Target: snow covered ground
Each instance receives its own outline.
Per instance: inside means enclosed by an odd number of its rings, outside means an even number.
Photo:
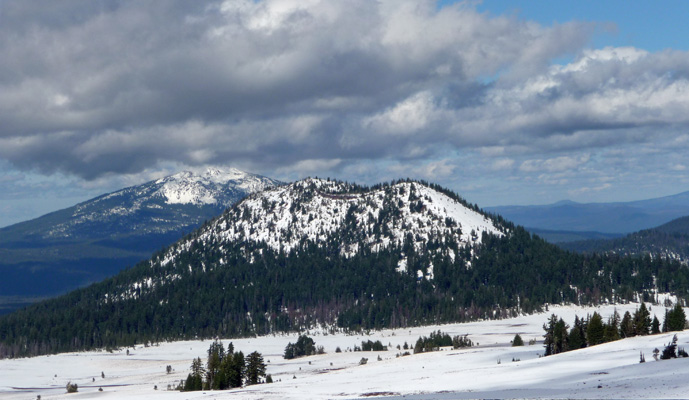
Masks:
[[[654,362],[652,355],[653,348],[662,349],[672,338],[672,333],[628,339],[543,358],[542,326],[553,312],[572,325],[575,313],[580,317],[597,310],[606,320],[616,307],[621,316],[627,310],[633,312],[637,304],[591,308],[569,307],[552,307],[545,313],[503,320],[379,331],[356,335],[309,332],[317,345],[324,346],[327,354],[287,360],[281,357],[287,343],[296,341],[297,335],[268,336],[257,338],[222,340],[225,345],[232,341],[236,349],[247,354],[255,350],[262,353],[275,382],[227,391],[179,392],[167,390],[168,385],[175,386],[187,376],[192,358],[205,356],[211,341],[192,341],[165,343],[150,347],[137,346],[129,351],[72,353],[16,360],[0,360],[0,399],[64,399],[120,398],[193,399],[355,399],[386,395],[401,399],[536,398],[689,398],[689,358]],[[407,342],[412,348],[418,337],[439,329],[453,336],[468,334],[477,347],[398,357],[397,345]],[[385,352],[347,352],[363,340],[379,340],[390,348]],[[539,341],[535,345],[513,348],[509,343],[518,332],[526,343],[533,338]],[[689,331],[678,333],[679,346],[689,349]],[[65,387],[68,381],[79,384],[79,393],[67,395]],[[664,308],[652,305],[651,312],[662,320]],[[639,364],[639,352],[645,353],[647,363]],[[367,365],[358,365],[362,357],[368,358]],[[172,365],[173,373],[166,374],[166,365]],[[339,345],[343,353],[334,352]]]

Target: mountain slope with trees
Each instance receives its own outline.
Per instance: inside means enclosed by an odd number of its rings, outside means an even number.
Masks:
[[[643,298],[649,301],[655,291],[672,292],[685,297],[689,286],[689,270],[679,263],[661,258],[633,258],[610,255],[587,256],[566,252],[495,216],[487,215],[447,190],[423,182],[403,181],[368,188],[341,182],[309,179],[251,195],[185,238],[146,261],[107,280],[0,318],[0,356],[8,357],[49,353],[77,349],[121,346],[144,342],[206,337],[231,337],[300,330],[318,325],[349,330],[407,326],[510,316],[522,312],[532,312],[552,303],[598,304]]]
[[[562,248],[583,253],[609,253],[638,256],[646,255],[666,257],[678,260],[684,263],[689,263],[689,217],[682,217],[669,222],[658,227],[633,233],[620,238],[605,240],[586,240],[558,244]]]
[[[143,184],[123,189],[38,218],[0,229],[0,273],[4,277],[0,282],[0,314],[8,298],[54,296],[113,275],[127,266],[148,258],[156,251],[174,242],[195,229],[205,221],[219,215],[228,207],[248,194],[279,183],[271,179],[233,169],[224,170],[208,169],[202,175],[187,171]]]

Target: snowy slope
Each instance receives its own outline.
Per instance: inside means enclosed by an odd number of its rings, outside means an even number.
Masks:
[[[228,207],[249,194],[281,182],[233,169],[222,170],[213,168],[200,173],[186,171],[164,178],[120,190],[35,219],[0,229],[0,272],[4,279],[0,280],[0,313],[7,310],[2,309],[5,296],[37,297],[52,296],[104,279],[131,265],[148,258],[154,252],[174,242],[206,221],[219,215]]]
[[[169,385],[175,385],[187,376],[192,358],[204,357],[211,341],[193,341],[162,343],[158,346],[130,348],[130,355],[123,349],[111,353],[103,352],[72,353],[26,359],[0,360],[0,399],[35,399],[38,394],[44,399],[94,398],[150,399],[347,399],[376,397],[385,393],[396,399],[462,399],[487,398],[506,399],[517,398],[636,399],[655,398],[672,399],[686,398],[689,391],[689,358],[654,362],[651,355],[654,348],[661,348],[671,340],[672,333],[627,339],[543,358],[542,326],[552,312],[571,324],[575,314],[582,316],[597,311],[606,319],[615,309],[620,313],[636,310],[637,304],[588,308],[572,306],[552,307],[549,312],[510,319],[370,332],[370,335],[323,332],[308,332],[316,343],[325,347],[326,354],[288,360],[281,358],[287,342],[296,342],[296,335],[272,336],[231,340],[237,350],[247,353],[255,350],[262,353],[275,383],[259,385],[226,391],[178,392],[166,390]],[[397,345],[413,344],[419,336],[425,336],[438,329],[451,335],[467,335],[478,345],[470,348],[397,357]],[[349,352],[356,345],[360,345],[362,340],[380,340],[391,349],[383,352]],[[540,341],[535,345],[513,348],[509,342],[517,332],[527,341],[534,338]],[[79,384],[79,394],[66,394],[64,388],[68,380]],[[689,331],[678,333],[680,347],[689,347]],[[664,308],[652,305],[651,312],[662,317]],[[639,353],[645,353],[647,363],[639,364]],[[173,374],[165,374],[167,364],[174,368]],[[362,357],[368,358],[367,365],[358,365]],[[335,353],[336,346],[344,352]]]
[[[71,217],[65,221],[56,224],[41,235],[47,238],[66,238],[102,232],[104,227],[111,227],[115,225],[122,227],[128,226],[139,231],[160,233],[175,230],[201,222],[210,217],[206,214],[193,211],[208,206],[214,210],[213,216],[249,194],[280,183],[272,179],[240,171],[236,169],[220,170],[216,168],[210,168],[201,174],[185,171],[154,181],[120,190],[77,205],[71,210]]]
[[[441,245],[453,240],[460,247],[470,246],[480,242],[483,233],[502,235],[503,231],[490,219],[464,205],[458,200],[418,182],[403,182],[371,190],[359,188],[355,191],[345,183],[319,179],[307,179],[288,185],[272,188],[248,197],[220,217],[193,239],[201,242],[236,243],[264,243],[275,250],[281,250],[288,253],[307,243],[326,244],[336,244],[343,256],[350,256],[365,247],[375,252],[392,245],[401,247],[406,242],[418,249],[432,241],[439,241]],[[190,247],[191,241],[179,244],[163,256],[164,264],[174,260],[176,255]]]

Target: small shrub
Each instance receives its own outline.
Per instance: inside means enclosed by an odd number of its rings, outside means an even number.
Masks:
[[[523,340],[519,334],[516,334],[513,340],[512,341],[512,345],[513,347],[520,346],[524,346],[524,344]]]
[[[362,357],[359,363],[359,365],[363,365],[367,364],[368,360],[368,358],[366,358]]]
[[[71,383],[71,381],[67,383],[66,387],[67,393],[74,393],[78,392],[78,385],[75,383]]]

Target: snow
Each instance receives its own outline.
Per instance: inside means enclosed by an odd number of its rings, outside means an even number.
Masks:
[[[162,343],[158,346],[130,348],[130,356],[125,351],[71,353],[25,359],[0,360],[0,398],[5,399],[61,399],[72,398],[87,399],[104,398],[149,399],[351,399],[367,397],[376,393],[387,393],[398,399],[537,398],[686,398],[689,391],[689,358],[654,362],[651,350],[665,346],[672,339],[673,333],[632,338],[543,358],[542,326],[552,312],[572,325],[575,314],[582,316],[598,311],[606,319],[616,309],[621,314],[634,311],[638,304],[582,308],[574,306],[551,306],[548,312],[509,319],[379,331],[363,334],[330,333],[327,327],[308,333],[318,345],[324,346],[327,354],[288,360],[281,358],[287,342],[296,342],[297,334],[231,340],[237,350],[247,353],[256,350],[262,353],[275,383],[259,385],[226,391],[178,392],[166,390],[168,385],[174,386],[188,374],[192,358],[205,356],[211,341],[190,341]],[[396,357],[402,351],[395,347],[406,342],[412,347],[418,338],[438,329],[453,336],[467,334],[476,345],[470,348]],[[347,352],[364,340],[379,340],[390,348],[384,352]],[[530,339],[538,339],[538,344],[512,348],[509,342],[518,332],[527,344]],[[69,380],[79,385],[79,394],[66,394],[65,385]],[[679,332],[679,347],[689,347],[689,332]],[[662,316],[665,308],[651,305],[651,313]],[[645,353],[646,363],[639,364],[639,352]],[[368,358],[367,365],[358,365],[362,357]],[[166,365],[171,365],[174,373],[166,374]],[[339,345],[343,353],[334,352]]]
[[[202,174],[196,174],[190,171],[185,171],[157,181],[160,187],[155,194],[164,197],[167,204],[193,204],[198,205],[215,204],[221,201],[223,190],[230,182],[237,188],[251,193],[261,190],[270,185],[270,184],[256,176],[231,168],[224,170],[209,168]]]
[[[445,238],[451,236],[463,246],[479,243],[483,232],[499,235],[503,234],[490,219],[442,193],[418,183],[404,182],[385,188],[356,194],[344,193],[342,183],[317,179],[307,179],[289,185],[271,188],[245,199],[200,234],[198,240],[211,243],[217,239],[227,242],[247,242],[264,243],[275,250],[290,252],[306,240],[316,243],[324,243],[336,233],[345,230],[348,214],[355,219],[356,230],[360,237],[342,244],[341,254],[348,257],[353,256],[361,245],[367,245],[376,252],[393,244],[400,246],[410,234],[417,249],[433,238]],[[386,232],[373,232],[381,212],[386,206],[395,205],[397,209],[385,224]],[[167,263],[183,250],[181,246],[172,250],[164,257]]]

